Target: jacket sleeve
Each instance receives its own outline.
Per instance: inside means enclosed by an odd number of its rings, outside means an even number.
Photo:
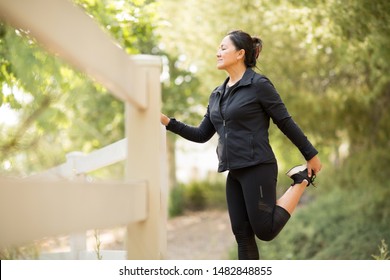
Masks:
[[[315,156],[318,152],[311,143],[300,128],[294,121],[288,112],[286,107],[277,91],[270,81],[266,80],[260,83],[260,89],[261,93],[260,101],[262,106],[267,113],[278,127],[290,140],[300,151],[306,160],[309,160]]]
[[[319,153],[318,152],[310,142],[299,127],[293,120],[290,116],[289,118],[284,119],[277,123],[276,123],[278,127],[294,144],[300,151],[306,160],[309,160]]]
[[[214,135],[216,131],[209,117],[209,109],[207,109],[207,113],[198,127],[190,126],[177,120],[174,118],[172,118],[166,128],[168,130],[174,133],[179,135],[188,140],[199,143],[204,143],[208,141]]]

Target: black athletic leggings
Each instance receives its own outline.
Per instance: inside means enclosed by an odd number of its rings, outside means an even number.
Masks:
[[[290,214],[284,209],[276,204],[276,188],[278,167],[276,163],[262,164],[235,170],[230,170],[227,177],[226,192],[228,208],[232,229],[238,245],[238,259],[259,259],[259,254],[255,238],[256,235],[260,240],[269,241],[276,237],[290,218]]]

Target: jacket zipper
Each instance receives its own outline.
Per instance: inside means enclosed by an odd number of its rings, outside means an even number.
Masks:
[[[228,154],[227,143],[228,139],[226,138],[228,138],[227,131],[226,121],[227,120],[223,119],[224,133],[225,146],[225,150],[226,160],[228,170],[229,168],[229,159]]]
[[[219,107],[220,115],[223,121],[224,133],[225,154],[226,158],[226,165],[227,169],[230,169],[229,159],[228,152],[228,148],[227,150],[228,145],[227,140],[228,142],[227,127],[227,126],[225,118],[222,113],[221,108],[221,104],[224,92],[222,95],[221,93],[221,97],[219,101]],[[234,88],[233,89],[229,94],[226,101],[225,112],[225,117],[228,107],[230,98],[240,86],[241,85],[239,85]]]

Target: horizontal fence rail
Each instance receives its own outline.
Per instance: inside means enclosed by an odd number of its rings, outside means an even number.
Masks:
[[[57,179],[70,179],[77,175],[84,174],[88,173],[113,164],[126,160],[127,154],[127,139],[123,139],[114,143],[92,152],[89,154],[84,154],[80,152],[73,152],[67,155],[67,162],[58,166],[49,169],[45,171],[28,177],[27,179],[34,178]]]
[[[33,180],[20,182],[13,180],[2,179],[0,193],[0,220],[1,224],[0,237],[0,247],[6,246],[10,244],[19,244],[49,236],[53,236],[97,228],[107,228],[145,220],[147,216],[147,187],[145,182],[113,183],[54,182],[37,181]]]

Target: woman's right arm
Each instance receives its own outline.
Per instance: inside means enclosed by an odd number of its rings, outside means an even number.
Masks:
[[[168,126],[169,122],[170,122],[170,118],[165,115],[166,114],[161,113],[160,121],[162,125],[163,124],[164,126]]]
[[[173,118],[170,118],[165,115],[161,113],[160,120],[162,124],[166,126],[166,129],[181,136],[186,139],[194,142],[201,143],[207,142],[214,135],[216,131],[207,114],[204,117],[202,121],[198,127],[190,126],[179,121]]]

